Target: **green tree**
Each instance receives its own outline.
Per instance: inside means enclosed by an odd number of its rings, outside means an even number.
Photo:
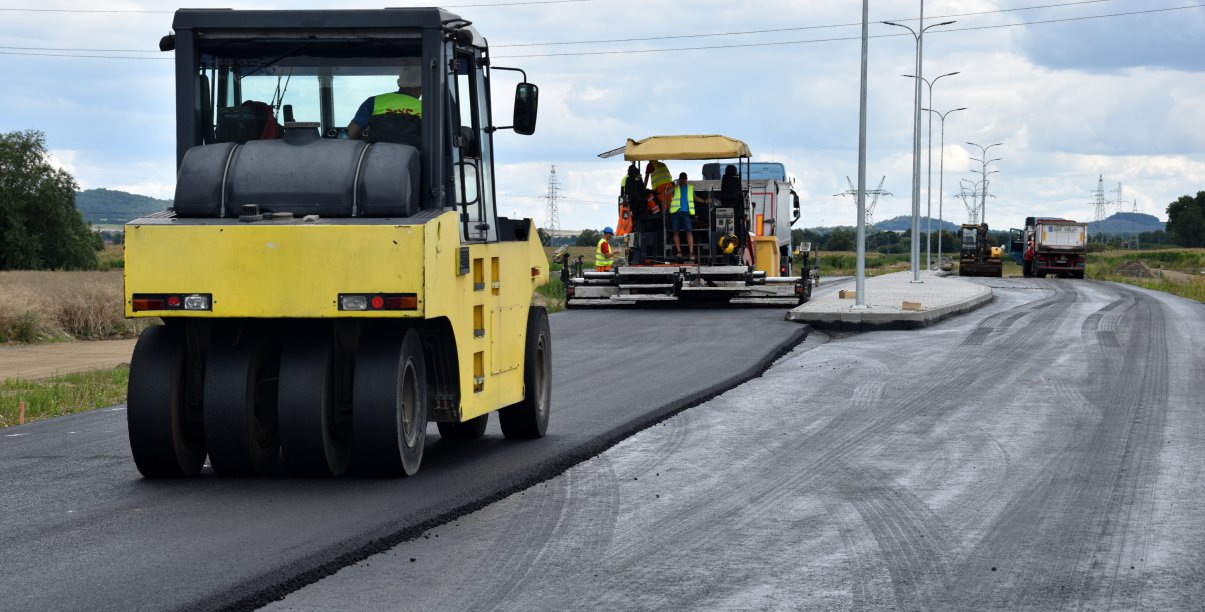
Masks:
[[[1168,217],[1167,230],[1176,244],[1185,247],[1200,247],[1205,246],[1205,191],[1198,191],[1195,197],[1187,196],[1182,196],[1167,206]]]
[[[825,251],[852,251],[856,250],[855,236],[852,229],[844,227],[835,227],[826,238],[821,248]]]
[[[96,252],[104,248],[99,236],[91,231],[75,207],[76,182],[70,174],[51,166],[43,132],[28,130],[0,134],[0,270],[17,269],[95,269],[98,264]]]
[[[575,242],[575,246],[583,246],[596,247],[599,241],[603,236],[599,231],[592,229],[586,229],[580,233]]]

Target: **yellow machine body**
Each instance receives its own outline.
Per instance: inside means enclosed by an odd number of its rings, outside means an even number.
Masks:
[[[777,236],[769,235],[771,236],[756,236],[754,245],[755,251],[755,260],[754,265],[755,269],[766,273],[767,276],[779,276],[780,272],[780,256]]]
[[[249,223],[227,220],[142,219],[126,226],[125,300],[128,317],[188,317],[230,319],[355,319],[372,318],[445,319],[453,333],[460,368],[461,420],[467,420],[523,399],[523,365],[527,318],[534,289],[548,281],[548,262],[537,239],[514,241],[461,244],[457,213],[449,212],[412,224],[378,221],[304,223],[300,221]],[[212,311],[134,311],[134,294],[211,294]],[[416,310],[339,310],[339,294],[415,294]]]

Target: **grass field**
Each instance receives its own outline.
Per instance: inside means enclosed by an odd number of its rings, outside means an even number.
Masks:
[[[874,276],[908,270],[910,269],[910,255],[906,253],[900,254],[884,254],[873,252],[867,252],[865,260],[865,268],[867,276]],[[847,276],[856,274],[856,252],[835,252],[820,252],[819,257],[820,275],[825,276]]]
[[[115,368],[65,375],[34,381],[19,379],[10,379],[0,382],[0,428],[18,425],[20,417],[20,405],[24,401],[26,422],[81,412],[125,402],[129,373],[127,365]]]
[[[124,318],[122,270],[80,272],[64,271],[0,271],[0,342],[34,342],[131,338],[149,323],[145,320],[129,321]]]
[[[1201,302],[1205,302],[1205,249],[1160,249],[1154,250],[1107,251],[1089,254],[1086,269],[1087,278],[1125,283],[1150,289],[1162,291]]]

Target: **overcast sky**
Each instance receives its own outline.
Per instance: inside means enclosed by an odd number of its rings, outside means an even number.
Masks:
[[[536,135],[497,134],[500,213],[532,217],[544,226],[550,169],[556,166],[561,229],[599,228],[615,223],[615,199],[626,164],[619,157],[601,161],[596,154],[653,134],[718,133],[745,140],[758,161],[781,161],[796,178],[805,227],[855,223],[853,198],[833,195],[848,190],[846,176],[856,181],[861,2],[857,0],[452,0],[445,7],[472,21],[491,44],[496,64],[522,67],[542,91]],[[932,109],[963,108],[945,121],[944,190],[939,190],[940,122],[933,122],[932,214],[943,191],[944,218],[964,223],[967,211],[957,196],[960,180],[977,180],[979,150],[965,143],[1004,143],[992,149],[987,221],[995,228],[1017,227],[1028,214],[1091,220],[1098,175],[1111,201],[1120,182],[1125,208],[1166,218],[1167,203],[1205,188],[1205,4],[1200,0],[931,0],[925,3],[925,25],[953,19],[953,25],[930,29],[924,37],[924,76],[960,72],[934,84]],[[157,52],[158,39],[169,32],[174,5],[159,2],[94,0],[82,11],[78,2],[0,0],[0,132],[41,129],[56,159],[85,189],[103,187],[170,199],[175,188],[172,55]],[[868,188],[886,178],[874,218],[884,220],[911,211],[913,79],[916,44],[912,35],[881,20],[917,25],[919,0],[872,0],[870,10]],[[329,1],[246,2],[190,0],[188,7],[270,8],[327,8]],[[699,162],[670,162],[671,171],[700,176]],[[424,5],[396,0],[380,4],[342,3],[339,8]],[[922,125],[922,164],[928,141],[927,122]],[[922,215],[927,203],[922,165]]]

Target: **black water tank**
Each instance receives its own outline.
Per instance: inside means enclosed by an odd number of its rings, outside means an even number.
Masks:
[[[296,216],[317,215],[324,217],[407,217],[419,211],[419,151],[411,146],[388,143],[369,144],[354,140],[336,140],[300,137],[277,140],[255,140],[242,145],[224,143],[192,147],[182,161],[176,188],[175,209],[179,217],[237,217],[243,204],[256,204],[264,212],[289,212]]]

